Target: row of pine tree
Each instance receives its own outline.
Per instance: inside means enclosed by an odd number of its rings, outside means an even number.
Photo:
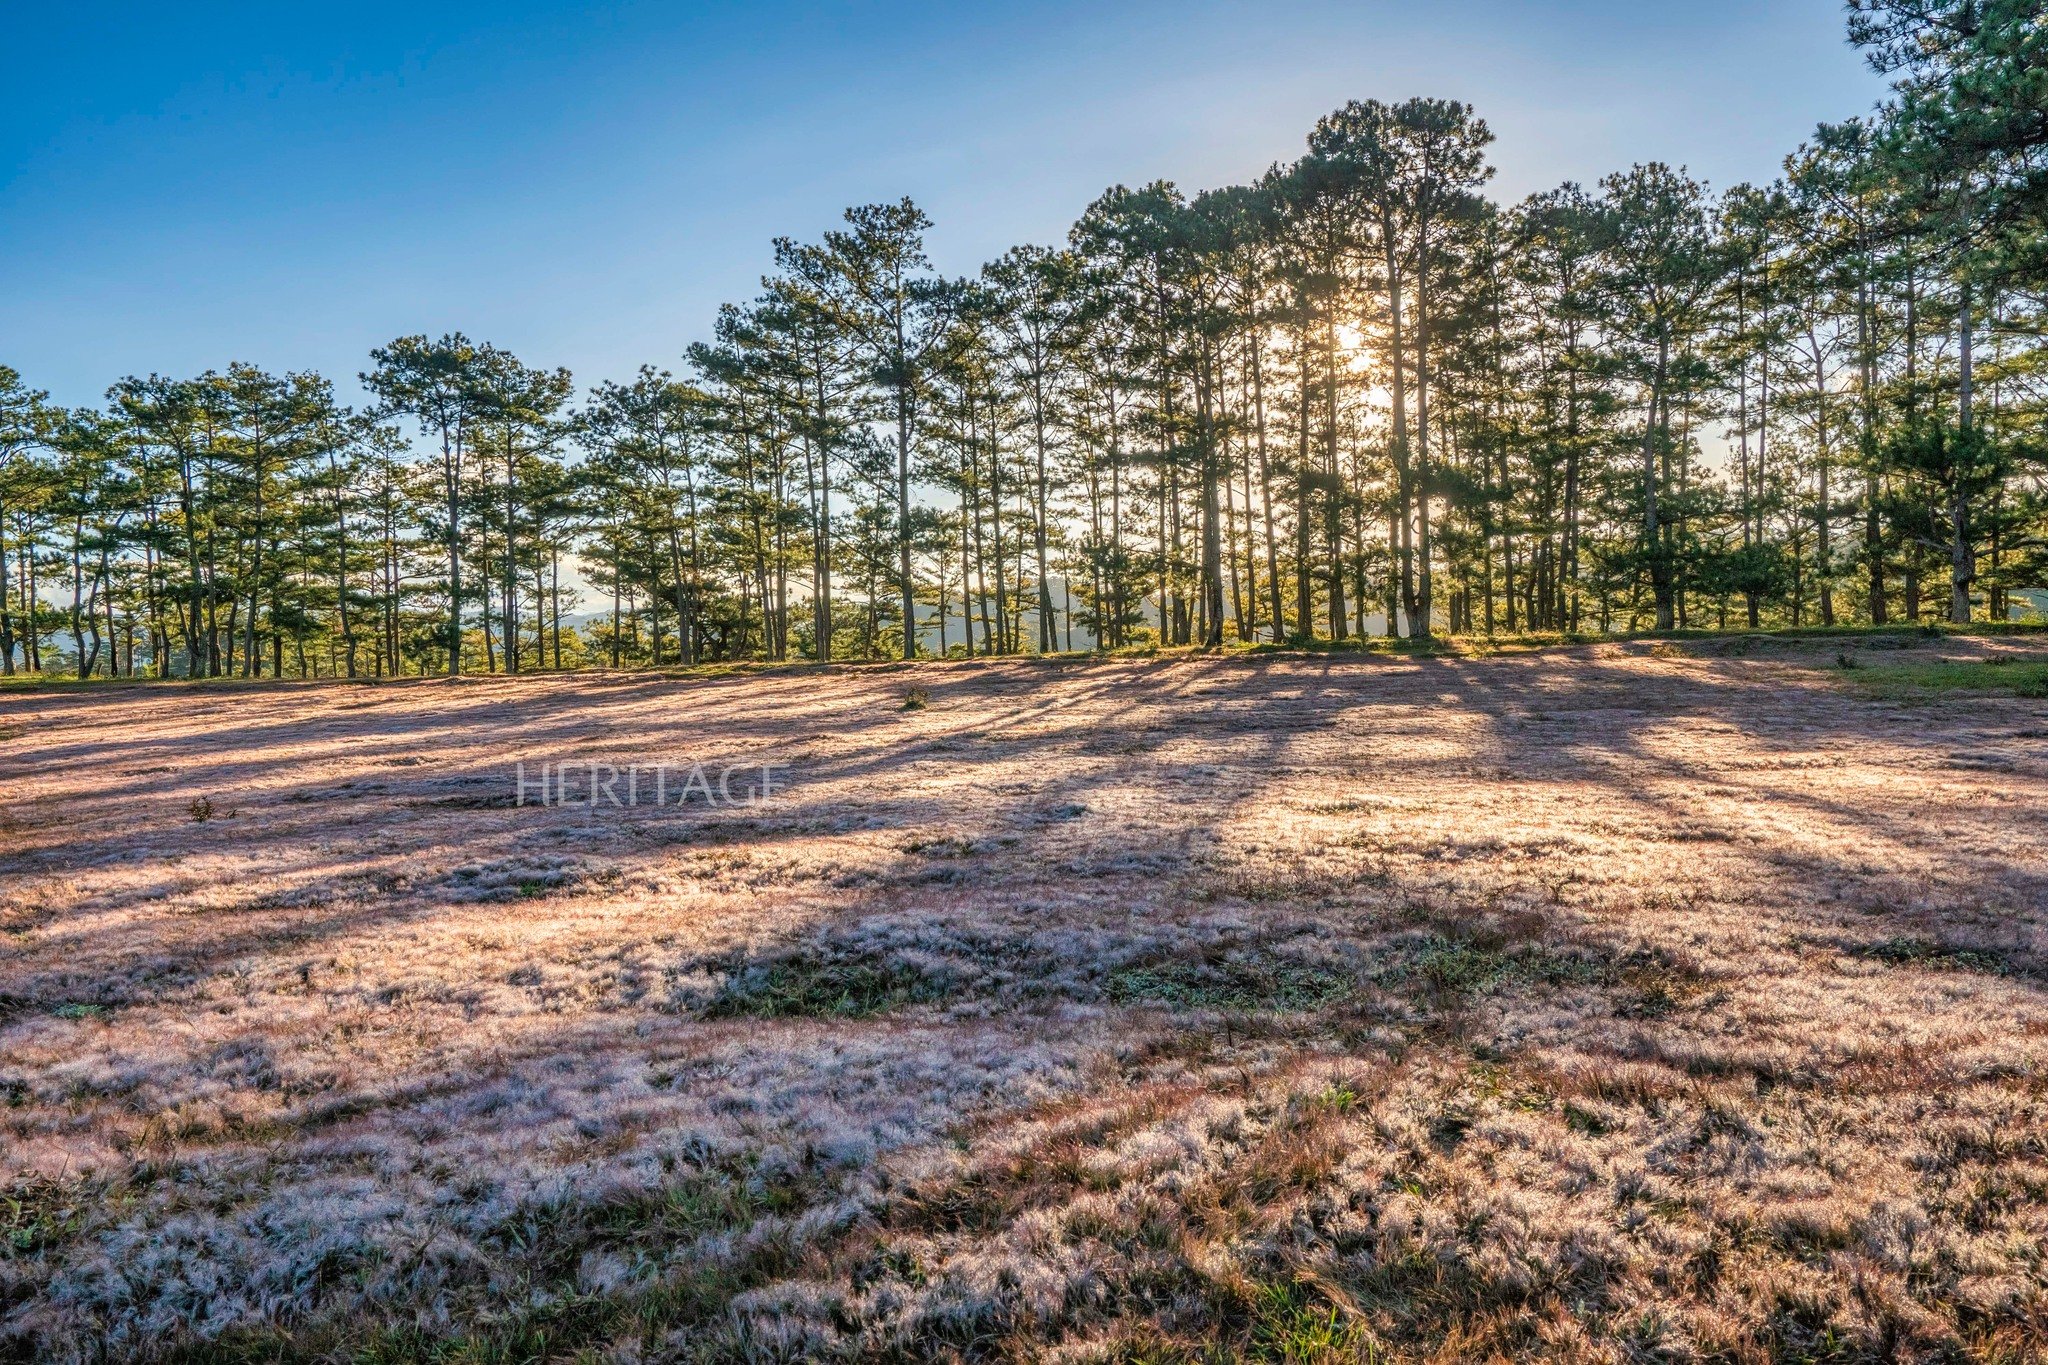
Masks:
[[[1331,638],[2004,619],[2044,582],[2043,301],[2048,285],[2042,30],[2027,4],[2000,0],[1857,0],[1851,33],[1897,86],[1871,117],[1820,128],[1772,184],[1712,193],[1681,169],[1654,163],[1505,205],[1487,198],[1489,129],[1466,104],[1436,99],[1351,103],[1318,123],[1301,158],[1249,184],[1185,195],[1168,183],[1113,188],[1086,209],[1061,248],[1019,247],[965,280],[931,269],[925,216],[909,201],[857,208],[817,243],[778,241],[761,296],[726,308],[681,364],[590,388],[463,335],[404,337],[370,354],[361,409],[342,407],[328,378],[235,365],[191,378],[124,378],[97,408],[61,409],[0,366],[0,657],[6,669],[163,676],[352,676],[749,659],[854,658]]]

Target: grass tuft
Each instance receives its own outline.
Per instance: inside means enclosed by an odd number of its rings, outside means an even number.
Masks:
[[[916,965],[871,954],[844,952],[829,948],[807,947],[753,961],[737,957],[726,960],[723,984],[699,1012],[706,1018],[865,1018],[905,1005],[929,1003],[945,998],[951,991],[951,979]]]
[[[1316,1010],[1337,1003],[1356,991],[1356,981],[1327,967],[1276,958],[1254,959],[1227,958],[1220,961],[1173,958],[1123,965],[1106,974],[1104,992],[1116,1004],[1161,1006],[1177,1010],[1218,1010],[1248,1012],[1292,1012]]]
[[[1397,964],[1386,974],[1396,980],[1420,980],[1441,991],[1454,994],[1481,994],[1509,984],[1534,985],[1596,984],[1610,978],[1613,965],[1594,955],[1565,953],[1535,945],[1497,946],[1482,940],[1468,940],[1435,935],[1424,940],[1416,953]]]
[[[1944,944],[1934,940],[1910,936],[1895,936],[1881,942],[1854,950],[1857,956],[1891,965],[1967,971],[2003,976],[2009,969],[2003,958],[1994,953]]]

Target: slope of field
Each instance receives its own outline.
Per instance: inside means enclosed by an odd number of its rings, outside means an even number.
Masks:
[[[1987,690],[1898,686],[1901,662],[2027,654],[2023,639],[1861,642],[1889,684],[1863,687],[1827,643],[1613,644],[1480,659],[1302,658],[956,664],[680,680],[637,676],[18,693],[0,703],[0,1358],[493,1359],[965,1358],[1675,1361],[2040,1360],[2048,1321],[2048,702]],[[516,762],[787,764],[759,806],[515,807]]]

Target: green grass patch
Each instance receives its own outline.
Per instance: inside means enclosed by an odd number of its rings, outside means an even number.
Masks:
[[[1308,1365],[1312,1362],[1350,1362],[1354,1365],[1376,1365],[1387,1358],[1375,1337],[1363,1323],[1344,1312],[1303,1282],[1268,1283],[1259,1285],[1251,1297],[1248,1348],[1242,1358],[1249,1361],[1282,1362],[1286,1365]]]
[[[1910,699],[1953,692],[2048,699],[2048,660],[1928,660],[1894,663],[1874,663],[1846,651],[1837,660],[1834,669],[1846,675],[1841,681],[1868,695],[1886,699]]]
[[[56,1242],[63,1242],[85,1219],[69,1201],[65,1190],[54,1181],[19,1181],[0,1192],[0,1253],[7,1257],[26,1257]]]
[[[71,1239],[83,1228],[95,1199],[93,1192],[77,1184],[43,1177],[28,1177],[0,1187],[0,1258],[28,1256]]]
[[[130,680],[112,680],[96,677],[82,679],[54,674],[17,673],[13,675],[0,676],[0,691],[33,691],[83,689],[122,685]]]
[[[1425,983],[1439,991],[1454,994],[1480,994],[1507,985],[1601,984],[1614,978],[1616,965],[1597,956],[1561,953],[1534,945],[1506,946],[1441,936],[1425,938],[1414,954],[1393,965],[1385,974],[1390,980]]]
[[[1218,649],[1144,641],[1123,647],[996,656],[898,659],[744,659],[685,665],[632,666],[615,669],[594,665],[555,669],[525,668],[523,676],[575,676],[606,681],[712,681],[763,675],[823,671],[913,671],[927,663],[967,663],[1008,666],[1036,662],[1059,668],[1105,661],[1228,657],[1271,658],[1342,655],[1466,658],[1587,644],[1650,641],[1700,644],[1739,654],[1768,641],[1840,641],[1878,649],[1948,637],[2036,637],[2048,635],[2048,623],[2030,621],[1872,626],[1730,628],[1719,629],[1510,632],[1435,635],[1425,640],[1379,636],[1228,642]],[[507,677],[469,669],[456,680],[439,673],[396,677],[238,678],[91,678],[25,673],[0,678],[0,692],[85,689],[153,688],[258,690],[277,687],[429,685]]]
[[[1895,936],[1881,942],[1854,949],[1855,956],[1895,966],[1915,966],[1935,969],[1958,970],[1997,975],[2005,974],[2009,967],[1996,953],[1947,945],[1931,939],[1908,936]]]
[[[1102,984],[1110,1001],[1122,1005],[1148,1005],[1180,1010],[1208,1009],[1247,1012],[1290,1012],[1322,1009],[1343,999],[1354,992],[1357,983],[1346,975],[1326,967],[1274,958],[1209,960],[1171,959],[1123,965],[1110,971]]]
[[[1220,1278],[1183,1268],[1159,1286],[1206,1300],[1205,1322],[1171,1334],[1148,1322],[1119,1341],[1102,1357],[1119,1365],[1220,1365],[1259,1361],[1260,1365],[1380,1365],[1392,1359],[1378,1338],[1357,1315],[1333,1303],[1320,1289],[1302,1279],[1277,1280],[1255,1275]]]
[[[938,1001],[951,993],[952,981],[912,964],[872,955],[842,953],[829,948],[806,948],[771,957],[727,960],[721,987],[699,1012],[706,1018],[869,1017],[897,1007]]]

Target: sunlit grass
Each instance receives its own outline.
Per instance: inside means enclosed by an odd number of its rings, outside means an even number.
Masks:
[[[1926,659],[1901,662],[1870,663],[1852,652],[1838,656],[1835,666],[1847,684],[1870,696],[1896,700],[1950,693],[1976,693],[2027,698],[2048,698],[2048,660],[2011,660],[1997,657],[1981,660]]]
[[[2018,686],[2048,662],[2023,636],[1905,630],[1543,647],[1482,638],[1431,641],[1452,664],[1286,650],[776,668],[695,688],[673,671],[352,687],[68,688],[10,698],[23,781],[0,809],[0,1304],[0,1358],[441,1361],[1032,1358],[1072,1347],[1120,1360],[2024,1359],[2038,1303],[2045,1161],[2041,778],[2024,740],[1985,764],[1988,704],[1925,705],[1907,724],[1861,689],[1871,673]],[[513,761],[579,752],[788,756],[787,801],[759,810],[640,815],[506,805]]]
[[[1073,664],[1117,660],[1242,655],[1258,657],[1372,655],[1406,657],[1478,657],[1564,646],[1650,642],[1703,645],[1739,650],[1759,642],[1894,641],[1904,646],[1950,638],[2048,636],[2048,625],[2036,622],[1980,622],[1965,627],[1931,622],[1918,625],[1860,625],[1670,630],[1438,632],[1425,639],[1377,634],[1334,639],[1321,635],[1277,641],[1228,637],[1219,650],[1193,644],[1162,644],[1152,637],[1131,645],[997,656],[950,654],[945,657],[850,659],[735,660],[612,669],[601,665],[560,669],[527,667],[520,676],[719,680],[827,670],[901,671],[928,664],[1029,663]],[[10,691],[147,687],[257,689],[313,683],[362,686],[424,684],[449,681],[443,672],[387,677],[254,678],[79,678],[66,674],[21,672],[0,677],[0,694]],[[509,676],[470,670],[461,676],[468,682]]]

